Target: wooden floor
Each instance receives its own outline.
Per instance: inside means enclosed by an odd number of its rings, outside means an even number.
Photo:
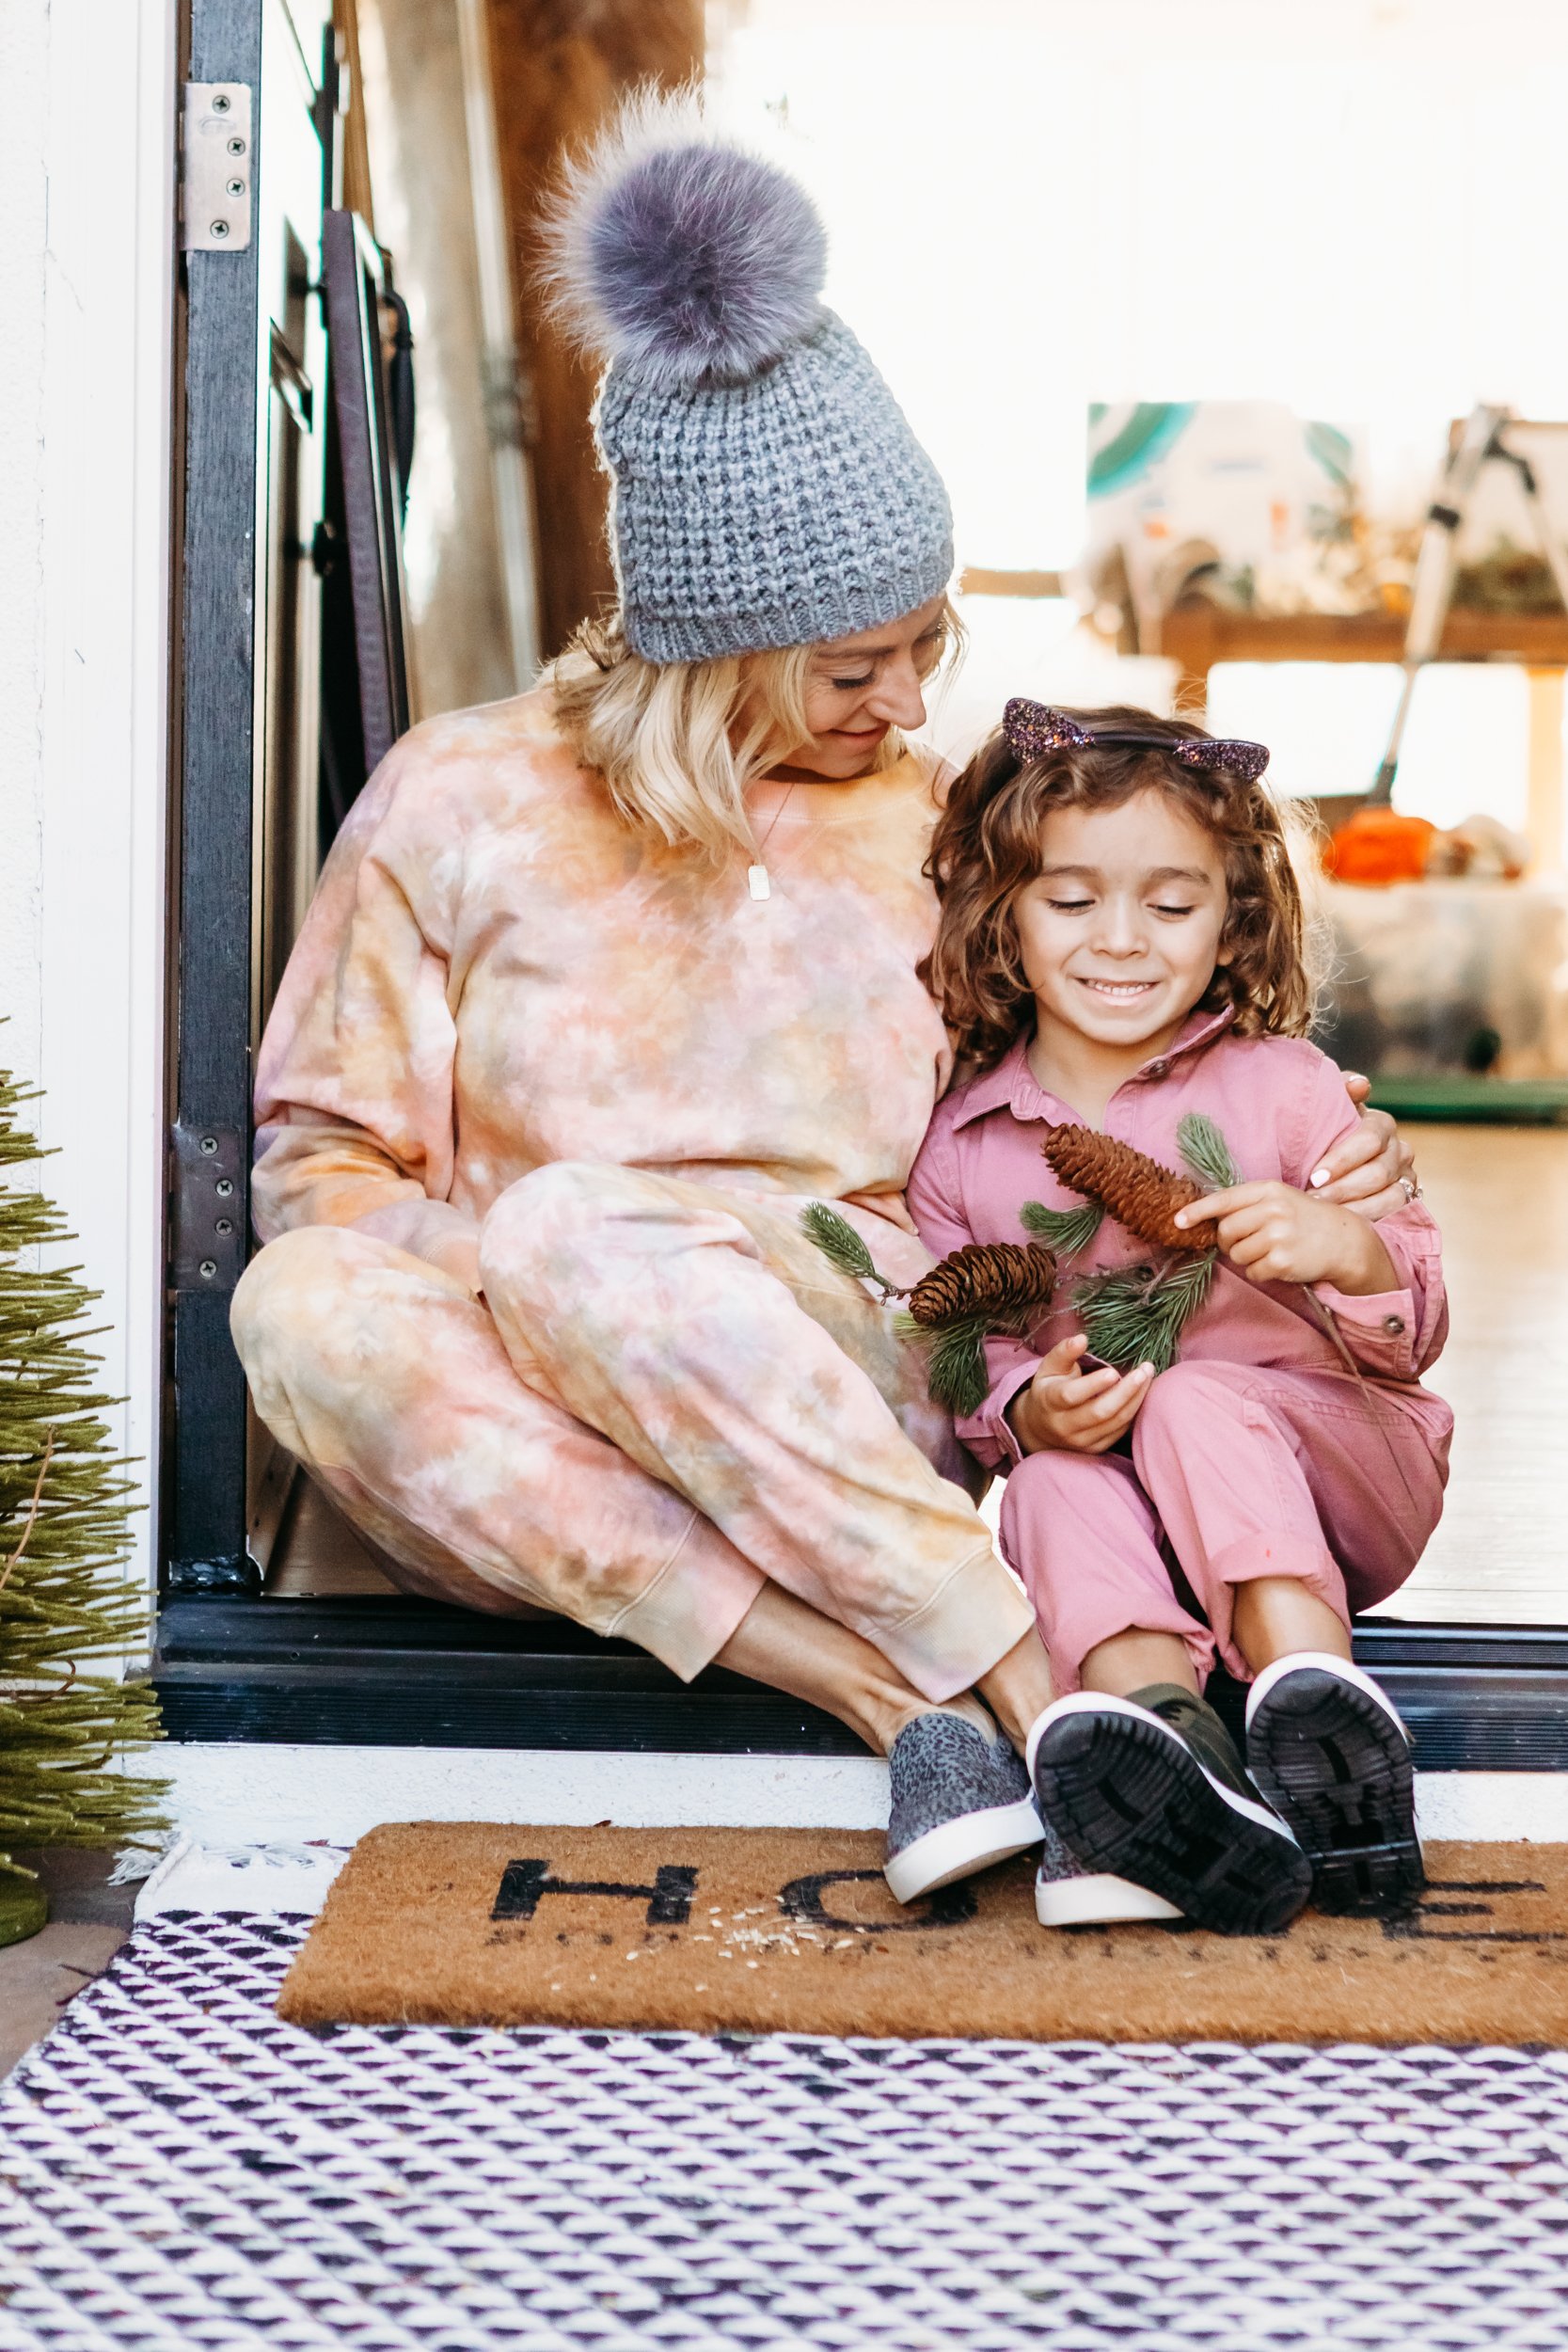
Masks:
[[[1427,1198],[1444,1231],[1453,1333],[1430,1382],[1454,1405],[1456,1426],[1445,1518],[1416,1576],[1378,1614],[1403,1619],[1568,1625],[1568,1130],[1421,1124],[1410,1127]],[[284,1531],[267,1589],[282,1597],[387,1596],[392,1588],[325,1500],[302,1481],[293,1523]]]
[[[1452,1326],[1449,1345],[1428,1381],[1454,1406],[1456,1423],[1445,1517],[1414,1579],[1376,1613],[1398,1618],[1542,1625],[1568,1623],[1568,1130],[1411,1124],[1425,1197],[1443,1230]]]

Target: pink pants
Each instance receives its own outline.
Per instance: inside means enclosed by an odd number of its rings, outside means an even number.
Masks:
[[[1043,1451],[1025,1457],[1008,1475],[1001,1513],[1001,1547],[1031,1595],[1058,1692],[1078,1688],[1084,1658],[1100,1643],[1129,1629],[1174,1632],[1183,1640],[1201,1682],[1218,1657],[1235,1677],[1251,1675],[1231,1636],[1233,1586],[1262,1576],[1298,1577],[1344,1620],[1400,1587],[1412,1571],[1439,1518],[1447,1465],[1411,1405],[1385,1388],[1369,1391],[1338,1375],[1196,1360],[1180,1362],[1155,1379],[1132,1430],[1132,1457]],[[1172,1562],[1201,1614],[1179,1598]]]

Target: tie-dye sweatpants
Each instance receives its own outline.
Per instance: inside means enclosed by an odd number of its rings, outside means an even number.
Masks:
[[[245,1272],[234,1298],[233,1331],[260,1415],[420,1595],[493,1613],[539,1602],[601,1632],[632,1639],[689,1678],[722,1648],[768,1579],[866,1638],[924,1694],[939,1702],[970,1686],[1032,1629],[1032,1612],[964,1489],[965,1456],[927,1392],[923,1359],[863,1286],[836,1274],[800,1230],[800,1201],[772,1194],[749,1196],[610,1164],[556,1163],[521,1179],[499,1198],[481,1229],[482,1297],[422,1260],[349,1227],[300,1226],[267,1243]],[[915,1239],[871,1214],[848,1210],[892,1279],[911,1281],[930,1261]]]

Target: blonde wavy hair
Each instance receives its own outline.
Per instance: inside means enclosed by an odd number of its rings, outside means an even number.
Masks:
[[[809,666],[817,647],[807,645],[688,662],[652,663],[630,650],[618,618],[587,621],[540,679],[552,695],[555,717],[583,764],[602,773],[615,809],[629,828],[657,834],[670,845],[697,845],[721,863],[737,848],[750,860],[758,854],[745,799],[746,788],[810,739],[805,705]],[[961,624],[949,602],[922,676],[930,676],[961,647]],[[872,769],[886,769],[902,757],[908,745],[897,730],[890,730],[879,749]]]

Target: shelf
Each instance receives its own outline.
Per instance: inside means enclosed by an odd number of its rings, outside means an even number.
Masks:
[[[1229,612],[1211,605],[1193,604],[1169,612],[1160,624],[1158,644],[1144,648],[1176,661],[1184,672],[1199,678],[1219,662],[1267,661],[1400,663],[1407,632],[1404,617],[1373,613],[1349,614],[1252,615]],[[1455,609],[1449,613],[1438,660],[1513,661],[1531,668],[1568,668],[1568,615],[1558,613],[1509,615]]]
[[[1568,1118],[1568,1079],[1496,1079],[1481,1075],[1433,1073],[1373,1077],[1370,1100],[1373,1106],[1403,1120],[1537,1125],[1558,1123]]]

